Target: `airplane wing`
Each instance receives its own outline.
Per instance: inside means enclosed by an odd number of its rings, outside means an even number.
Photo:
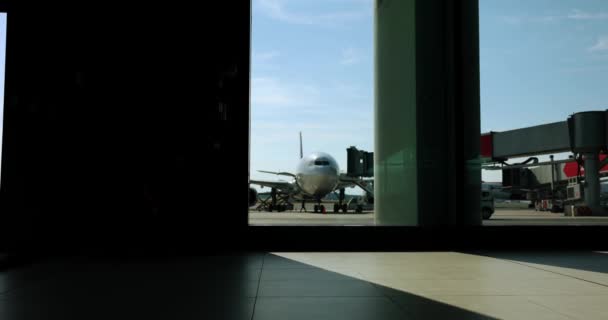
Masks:
[[[297,177],[293,174],[288,172],[274,172],[270,171],[258,170],[258,172],[272,174],[278,175],[282,175],[289,176],[294,178]]]
[[[250,184],[253,184],[258,185],[264,187],[275,188],[280,191],[286,193],[291,193],[295,191],[294,188],[295,190],[294,184],[286,181],[272,181],[254,180],[250,180]]]

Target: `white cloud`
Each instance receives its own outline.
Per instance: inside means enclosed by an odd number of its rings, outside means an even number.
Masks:
[[[588,49],[591,52],[608,52],[608,36],[601,36],[594,45]]]
[[[320,91],[318,87],[311,85],[286,83],[277,78],[267,77],[257,77],[252,79],[251,88],[251,102],[254,107],[271,108],[283,108],[302,107],[308,109],[318,107],[322,107],[323,105],[320,95]]]
[[[251,84],[251,101],[253,105],[275,106],[279,106],[287,104],[291,104],[294,99],[274,78],[253,78]]]
[[[584,66],[582,67],[575,67],[563,68],[559,69],[560,72],[573,74],[580,73],[584,73],[586,74],[590,72],[600,72],[608,70],[608,66]]]
[[[308,25],[331,26],[340,25],[352,20],[356,20],[367,15],[369,10],[353,11],[339,11],[320,14],[302,13],[289,10],[286,6],[286,0],[256,0],[255,4],[263,13],[272,18],[286,23]]]
[[[573,9],[567,16],[568,19],[579,20],[599,20],[608,19],[608,12],[601,12],[591,13],[576,9]]]
[[[354,121],[360,117],[359,112],[353,112],[354,110],[361,111],[373,106],[372,96],[373,92],[360,87],[341,83],[321,85],[317,83],[312,84],[289,80],[284,80],[274,77],[254,77],[251,81],[251,101],[252,109],[256,116],[266,116],[278,112],[287,117],[309,116],[311,117],[332,115],[338,117],[342,114],[349,114],[349,119]]]
[[[536,16],[517,15],[513,16],[503,16],[499,18],[503,21],[508,24],[515,25],[521,25],[527,23],[553,23],[558,21],[564,18],[564,16],[550,15]]]
[[[263,62],[267,62],[276,58],[280,56],[281,54],[280,52],[276,51],[270,51],[266,52],[254,52],[252,56],[253,61]]]
[[[342,51],[342,57],[340,61],[340,64],[345,65],[352,65],[358,63],[361,59],[361,57],[359,53],[356,49],[352,48],[347,48],[343,50]]]
[[[569,13],[565,14],[549,15],[536,15],[532,16],[528,15],[523,15],[503,16],[499,18],[503,21],[508,24],[515,25],[521,25],[525,23],[552,23],[565,20],[576,20],[580,21],[585,20],[604,20],[608,19],[608,12],[596,12],[592,13],[577,9],[572,9]]]
[[[511,25],[519,25],[523,23],[523,17],[519,16],[503,16],[499,18],[504,22]]]
[[[332,92],[337,96],[349,103],[356,101],[372,104],[373,91],[373,87],[363,87],[359,85],[350,83],[340,82],[335,82],[332,86]]]

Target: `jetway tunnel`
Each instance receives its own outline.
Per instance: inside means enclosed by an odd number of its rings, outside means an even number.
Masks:
[[[490,162],[503,163],[512,158],[528,157],[563,152],[572,152],[575,157],[557,163],[552,161],[550,170],[551,182],[567,179],[575,176],[584,178],[583,186],[584,205],[590,208],[593,215],[607,215],[607,211],[600,206],[600,176],[608,176],[608,158],[606,154],[608,150],[608,111],[588,111],[573,114],[565,121],[557,122],[501,132],[491,132],[482,134],[480,142],[481,156]],[[504,169],[520,168],[544,165],[549,163],[535,163],[511,166],[507,165]],[[539,175],[543,174],[541,170],[537,170]]]

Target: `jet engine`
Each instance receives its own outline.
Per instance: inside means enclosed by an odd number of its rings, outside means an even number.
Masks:
[[[253,188],[250,187],[249,190],[249,207],[254,206],[257,202],[257,195],[258,195],[257,191]]]

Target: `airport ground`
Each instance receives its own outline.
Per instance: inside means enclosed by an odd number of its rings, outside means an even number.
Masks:
[[[329,212],[325,214],[307,212],[298,212],[300,210],[280,212],[259,212],[252,209],[249,213],[250,225],[307,225],[314,226],[325,225],[358,226],[374,226],[374,212],[370,211],[365,211],[362,213],[337,213]],[[564,213],[539,212],[532,209],[506,208],[497,208],[495,213],[489,220],[485,220],[483,224],[490,226],[515,225],[608,225],[608,217],[587,216],[571,217],[564,216]]]
[[[326,210],[326,214],[313,212],[314,203],[306,203],[306,208],[307,212],[300,211],[301,204],[294,204],[294,210],[281,212],[260,212],[251,208],[249,212],[250,225],[308,225],[312,226],[323,225],[365,226],[374,225],[374,215],[373,211],[365,211],[362,213],[355,213],[352,209],[347,213],[333,213],[333,204],[329,203],[324,203]]]

